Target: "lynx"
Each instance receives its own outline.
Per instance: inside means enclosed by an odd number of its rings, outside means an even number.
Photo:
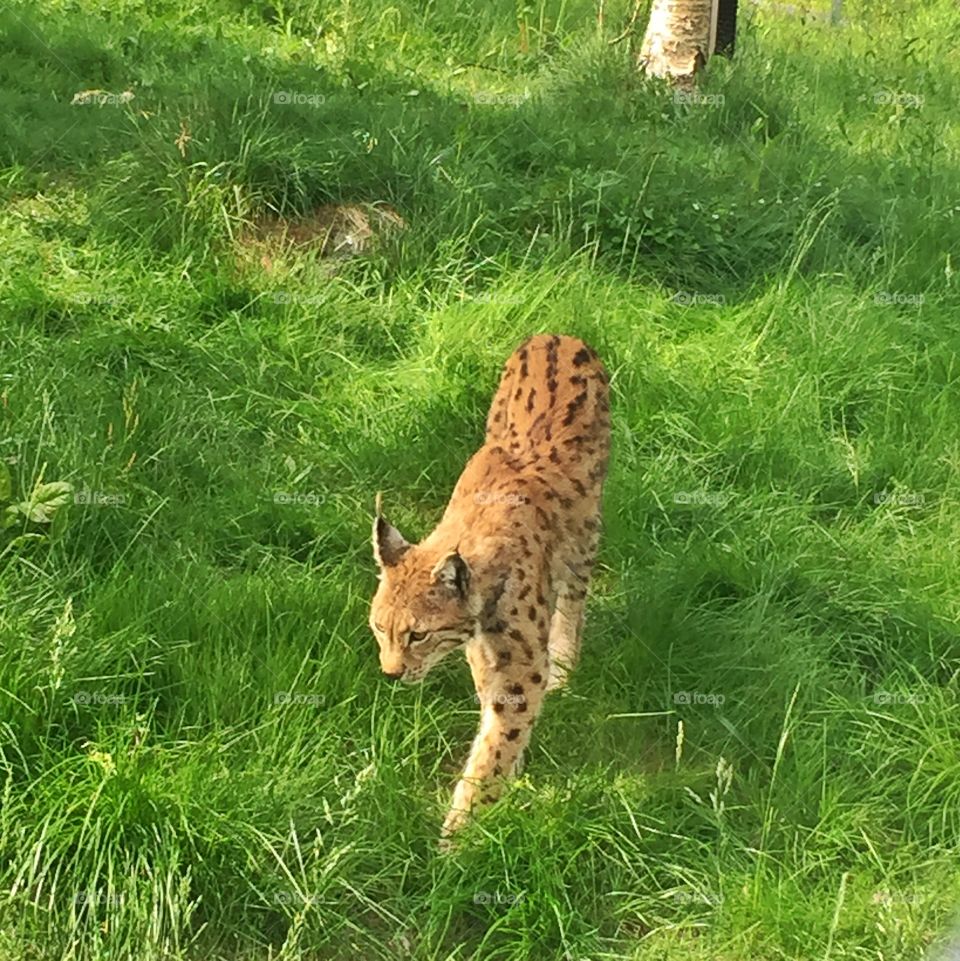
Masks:
[[[418,544],[410,544],[382,515],[379,494],[373,529],[374,554],[379,568],[379,584],[371,605],[370,625],[379,644],[381,669],[390,679],[417,682],[450,651],[464,648],[481,706],[480,726],[443,826],[441,846],[447,848],[475,805],[495,802],[505,781],[517,773],[546,692],[564,684],[579,655],[586,594],[599,538],[601,491],[607,467],[610,428],[608,376],[596,353],[581,340],[565,336],[538,335],[524,342],[507,361],[487,419],[485,442],[465,466],[438,527]]]

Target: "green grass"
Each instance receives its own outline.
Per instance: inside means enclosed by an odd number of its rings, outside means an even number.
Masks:
[[[608,3],[601,37],[594,3],[294,3],[10,1],[0,14],[0,451],[20,500],[40,481],[66,480],[109,501],[68,505],[45,540],[13,541],[35,525],[0,531],[0,961],[345,959],[731,961],[907,961],[947,936],[960,898],[960,563],[960,315],[954,262],[960,249],[960,14],[948,0],[846,3],[847,25],[836,28],[746,7],[736,61],[711,63],[702,104],[683,104],[635,74],[628,42],[612,45],[634,4]],[[578,334],[594,344],[613,374],[614,451],[583,659],[569,692],[548,700],[521,781],[470,828],[453,857],[434,850],[443,809],[477,721],[467,667],[451,662],[415,690],[383,682],[365,616],[375,577],[367,536],[376,490],[401,528],[418,537],[433,526],[481,430],[500,364],[520,339],[539,330]],[[290,216],[336,201],[393,203],[410,229],[334,274],[304,257],[274,274],[236,269],[230,245],[246,219],[270,207]],[[70,105],[78,90],[133,91],[128,104]],[[276,104],[278,90],[325,98],[320,106]]]

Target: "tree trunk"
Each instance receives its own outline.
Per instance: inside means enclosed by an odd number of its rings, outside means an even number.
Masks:
[[[638,60],[639,67],[652,76],[663,77],[682,85],[692,82],[695,75],[707,61],[713,44],[714,6],[718,0],[653,0],[648,25]]]
[[[715,38],[713,46],[713,53],[730,57],[734,54],[738,5],[738,0],[719,0],[716,11]]]

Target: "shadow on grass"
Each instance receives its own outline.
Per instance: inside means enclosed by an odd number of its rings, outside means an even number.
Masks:
[[[440,84],[390,71],[373,53],[349,57],[335,70],[270,58],[256,46],[219,39],[212,25],[188,37],[128,36],[128,27],[69,13],[54,20],[21,10],[0,15],[7,83],[2,126],[4,162],[18,172],[6,190],[16,194],[65,177],[87,184],[92,194],[90,225],[95,234],[147,242],[154,250],[216,251],[228,242],[223,223],[269,206],[291,216],[332,200],[390,200],[415,227],[409,242],[429,250],[440,236],[460,236],[468,224],[474,257],[539,256],[534,238],[548,236],[571,249],[591,245],[617,272],[684,290],[736,298],[799,255],[804,272],[886,276],[905,289],[927,289],[942,268],[942,255],[960,240],[960,224],[928,218],[930,210],[960,192],[957,168],[928,161],[937,122],[900,118],[901,151],[859,154],[838,133],[826,144],[791,87],[804,68],[798,60],[754,83],[762,51],[748,38],[742,61],[708,79],[708,92],[723,88],[722,103],[712,109],[678,103],[638,77],[621,49],[561,55],[536,78],[534,95],[440,93]],[[70,106],[73,93],[85,88],[136,92],[129,104]],[[869,74],[851,77],[848,65],[819,66],[823,87],[834,81],[870,89]],[[849,98],[847,124],[862,121],[872,108]]]

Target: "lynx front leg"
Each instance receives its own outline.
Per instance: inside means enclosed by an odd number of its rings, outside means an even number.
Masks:
[[[557,560],[553,574],[553,580],[556,591],[556,602],[549,633],[549,650],[551,665],[551,673],[547,690],[551,691],[566,684],[570,671],[574,669],[579,659],[587,590],[596,552],[599,535],[599,513],[588,519],[590,526],[584,526],[582,540]]]
[[[584,615],[585,590],[576,591],[563,585],[558,594],[555,608],[551,622],[549,643],[550,671],[547,692],[566,685],[569,674],[576,665],[579,658]]]
[[[451,807],[443,826],[442,837],[447,839],[464,824],[472,808],[478,803],[491,803],[498,798],[505,780],[515,774],[541,708],[549,675],[549,659],[546,652],[546,624],[537,636],[524,637],[514,645],[507,646],[499,635],[485,636],[468,645],[467,653],[481,705],[481,722],[462,776],[455,790]]]

